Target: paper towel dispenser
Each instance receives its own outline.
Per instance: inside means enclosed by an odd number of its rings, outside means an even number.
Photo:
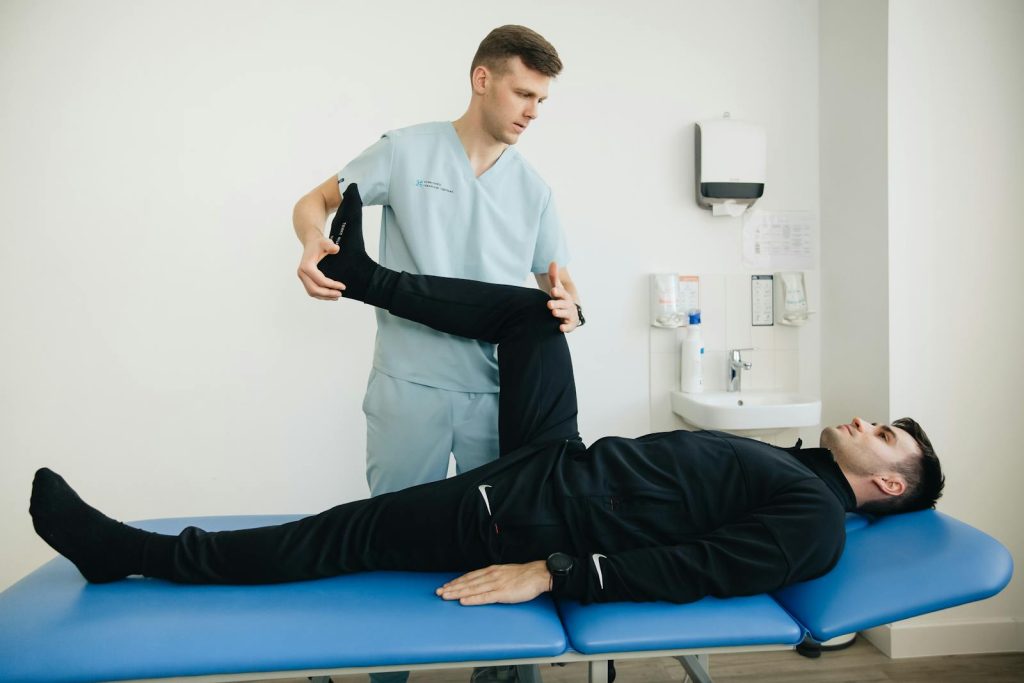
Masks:
[[[766,172],[766,160],[767,142],[765,128],[759,124],[732,119],[726,111],[723,118],[696,122],[695,134],[696,162],[696,188],[698,205],[712,210],[713,215],[740,215],[759,198],[763,195]]]

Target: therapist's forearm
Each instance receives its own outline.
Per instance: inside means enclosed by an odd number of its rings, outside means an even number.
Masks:
[[[317,193],[311,192],[300,199],[296,204],[293,211],[293,225],[295,233],[301,243],[306,246],[311,240],[320,240],[324,235],[324,227],[327,217],[328,209],[322,197]]]

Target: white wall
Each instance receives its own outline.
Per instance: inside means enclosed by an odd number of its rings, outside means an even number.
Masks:
[[[826,423],[849,418],[847,412],[862,404],[889,420],[910,414],[923,424],[939,454],[949,481],[939,509],[989,532],[1020,557],[1024,536],[1011,502],[1024,472],[1009,427],[1022,417],[1016,396],[1024,366],[1011,349],[999,364],[1000,346],[1021,337],[1023,309],[1012,278],[1024,248],[1015,196],[1024,182],[1024,139],[1018,123],[1024,118],[1024,85],[1019,74],[1024,55],[1018,36],[1024,25],[1024,5],[1014,2],[877,0],[854,3],[826,0],[821,5],[821,110],[822,264],[824,289],[822,390]],[[872,630],[871,639],[894,657],[1024,649],[1024,596],[1018,580],[993,599]]]
[[[822,323],[822,422],[827,425],[848,422],[856,415],[871,421],[889,420],[889,296],[887,152],[887,22],[888,0],[865,0],[853,3],[842,0],[822,0],[820,18],[820,52]]]
[[[764,208],[817,210],[817,3],[812,0],[701,2],[523,2],[507,9],[462,0],[439,7],[428,3],[294,3],[109,1],[85,4],[17,0],[0,4],[0,321],[0,531],[2,588],[53,555],[31,531],[26,505],[32,471],[45,464],[65,474],[86,498],[118,518],[311,511],[365,494],[361,398],[372,350],[373,316],[364,306],[308,300],[294,274],[300,252],[289,222],[294,201],[391,127],[459,117],[467,102],[468,61],[487,30],[507,22],[535,27],[557,46],[567,67],[520,148],[554,188],[573,251],[571,270],[581,289],[590,323],[571,337],[581,395],[581,427],[586,440],[610,433],[637,436],[651,427],[646,274],[662,270],[740,275],[738,221],[712,218],[693,202],[693,121],[728,111],[768,126],[770,178]],[[817,388],[817,340],[812,331],[800,381]]]
[[[1024,365],[1017,347],[1024,336],[1024,305],[1020,293],[1020,262],[1024,254],[1024,228],[1019,199],[1024,180],[1024,80],[1020,77],[1024,58],[1024,4],[1014,0],[894,0],[889,7],[889,98],[890,414],[913,414],[928,431],[947,471],[947,492],[939,508],[990,533],[1005,544],[1018,560],[1024,556],[1024,535],[1018,503],[1024,472],[1018,428],[1022,418],[1020,392],[1024,379]],[[954,652],[961,648],[1024,649],[1024,587],[1018,578],[997,598],[895,627],[894,641],[903,635],[909,653]],[[958,640],[965,621],[987,635],[983,644]]]

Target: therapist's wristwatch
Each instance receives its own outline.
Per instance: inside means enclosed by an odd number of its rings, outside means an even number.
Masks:
[[[580,327],[584,325],[586,321],[585,320],[581,306],[577,303],[575,305],[577,309],[579,321],[577,327]]]
[[[557,593],[563,588],[574,565],[574,561],[572,557],[562,552],[556,552],[548,556],[546,562],[546,566],[552,577],[552,592]]]

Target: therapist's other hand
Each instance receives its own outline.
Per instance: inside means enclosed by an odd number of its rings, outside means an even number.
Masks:
[[[579,326],[578,310],[574,299],[562,285],[559,274],[559,268],[557,262],[550,262],[548,272],[548,276],[551,287],[549,294],[551,299],[547,304],[554,317],[563,321],[558,328],[564,333],[570,332]]]
[[[543,560],[522,564],[493,565],[466,574],[446,583],[434,592],[445,600],[458,600],[463,605],[478,605],[496,603],[519,603],[529,601],[550,590],[551,584],[551,576]]]
[[[339,246],[325,237],[309,240],[304,246],[303,252],[297,274],[309,296],[320,300],[335,301],[340,298],[345,288],[344,284],[327,277],[318,269],[317,265],[322,258],[329,254],[335,254],[340,250]]]

